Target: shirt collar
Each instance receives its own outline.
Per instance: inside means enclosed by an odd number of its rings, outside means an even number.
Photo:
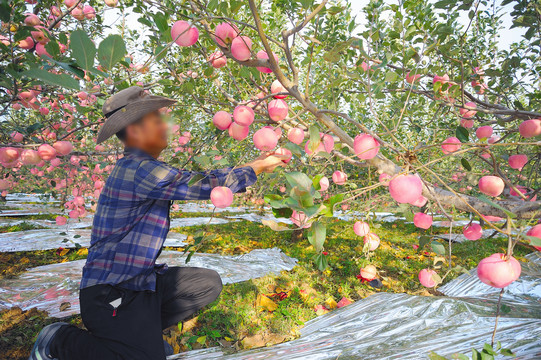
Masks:
[[[135,156],[148,157],[154,159],[151,155],[144,151],[138,148],[128,147],[127,146],[124,150],[124,156],[128,156],[130,155]]]

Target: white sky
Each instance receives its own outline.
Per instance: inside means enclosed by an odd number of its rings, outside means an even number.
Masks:
[[[498,45],[500,50],[508,50],[511,43],[519,41],[526,30],[520,28],[510,29],[512,23],[510,13],[512,9],[512,5],[507,5],[502,13],[503,15],[503,25],[506,30],[504,31],[500,31],[500,37]],[[368,4],[369,0],[350,0],[352,5],[353,15],[357,14],[357,20],[360,24],[358,29],[361,30],[363,25],[366,24],[366,20],[361,10]],[[104,19],[105,24],[110,24],[114,22],[117,24],[121,24],[120,15],[120,11],[117,9],[106,8]],[[142,31],[143,27],[137,20],[139,14],[128,14],[126,24],[132,30],[137,30]],[[467,11],[462,11],[458,20],[466,27],[469,21]],[[116,29],[112,29],[104,34],[104,37],[112,33],[116,33]],[[398,3],[398,0],[385,0],[386,3],[393,4]],[[136,53],[135,55],[136,61],[144,61]],[[501,0],[494,0],[500,5]],[[427,0],[431,2],[436,0]]]
[[[505,50],[509,49],[510,44],[514,42],[520,41],[521,37],[525,33],[525,29],[518,28],[510,29],[512,23],[512,19],[510,13],[512,10],[512,3],[504,8],[502,21],[503,21],[503,25],[506,30],[500,32],[500,39],[498,44],[499,50]],[[370,2],[367,0],[350,0],[352,6],[353,14],[359,14],[357,21],[362,24],[366,23],[366,20],[362,13],[362,9]],[[468,12],[462,11],[459,18],[460,23],[465,26],[469,23]],[[397,4],[398,0],[385,0],[385,3],[390,4]],[[497,4],[501,4],[501,0],[495,0]],[[432,2],[436,2],[433,0],[428,0]]]

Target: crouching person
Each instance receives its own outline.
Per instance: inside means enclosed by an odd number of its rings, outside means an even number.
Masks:
[[[222,290],[221,278],[215,271],[201,268],[173,267],[156,263],[169,230],[169,211],[172,200],[207,200],[213,187],[224,186],[238,193],[254,183],[261,172],[272,172],[277,166],[283,166],[286,157],[278,155],[265,155],[243,166],[197,173],[176,169],[156,159],[167,146],[167,125],[158,109],[175,104],[174,100],[148,94],[139,87],[131,87],[117,93],[105,102],[103,109],[106,120],[99,132],[97,142],[101,142],[116,134],[125,146],[124,158],[119,159],[107,180],[100,196],[93,222],[91,243],[80,286],[80,306],[82,319],[88,331],[63,323],[55,323],[44,328],[38,336],[30,356],[31,360],[57,359],[62,360],[147,360],[162,360],[173,351],[162,339],[162,330],[188,317],[217,298]],[[202,179],[191,185],[187,185],[194,175],[203,175]]]

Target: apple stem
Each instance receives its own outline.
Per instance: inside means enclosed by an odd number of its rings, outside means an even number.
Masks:
[[[497,328],[499,316],[500,316],[501,302],[505,288],[502,288],[500,292],[497,305],[497,309],[495,323],[494,329],[492,334],[491,345],[492,346],[494,346],[494,344]]]

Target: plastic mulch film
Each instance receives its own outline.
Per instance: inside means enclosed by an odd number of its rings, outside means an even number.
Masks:
[[[481,349],[485,343],[490,343],[494,324],[499,289],[494,289],[480,282],[473,271],[468,275],[463,275],[440,289],[449,297],[429,297],[387,293],[379,293],[321,316],[306,323],[299,339],[269,347],[244,351],[227,355],[217,348],[195,350],[172,356],[167,359],[251,359],[292,359],[329,360],[342,359],[428,359],[428,354],[432,351],[448,357],[457,352],[471,354],[471,348]],[[537,253],[528,256],[529,262],[522,264],[523,272],[520,279],[507,288],[502,303],[503,309],[500,315],[496,339],[516,353],[519,359],[541,359],[541,257]]]
[[[204,202],[199,201],[197,202],[189,202],[183,203],[175,202],[179,207],[179,211],[188,213],[193,212],[207,212],[209,213],[214,212],[218,213],[223,212],[241,212],[254,211],[254,209],[246,206],[242,206],[238,207],[232,206],[225,208],[214,208],[214,205]]]
[[[3,217],[22,217],[40,215],[45,214],[49,214],[53,213],[54,214],[58,213],[59,215],[59,211],[57,208],[56,210],[46,209],[40,206],[40,208],[18,209],[8,209],[0,210],[0,218]]]
[[[46,195],[33,194],[19,193],[8,193],[6,197],[7,202],[10,203],[59,203],[59,201],[50,196]]]
[[[18,306],[24,310],[36,307],[40,310],[48,311],[51,317],[62,317],[79,313],[79,307],[78,292],[81,275],[85,260],[79,260],[70,262],[48,265],[33,268],[15,278],[0,280],[0,309]],[[290,271],[296,264],[297,260],[289,257],[276,248],[270,249],[257,249],[247,254],[236,256],[224,256],[216,254],[205,254],[197,253],[193,255],[189,263],[185,265],[185,257],[181,252],[169,251],[163,251],[157,263],[166,263],[170,266],[181,266],[200,267],[212,269],[219,273],[224,283],[233,283],[260,277],[270,273],[278,274],[282,271]]]
[[[508,302],[520,304],[536,305],[541,307],[541,252],[536,252],[526,256],[527,262],[521,264],[522,268],[519,280],[512,283],[507,287],[502,298]],[[441,292],[450,297],[471,298],[492,300],[496,301],[500,293],[500,289],[494,288],[480,282],[476,274],[476,269],[472,269],[468,274],[464,274],[451,282],[439,288]]]
[[[221,218],[201,217],[187,217],[185,218],[175,218],[171,219],[170,228],[183,227],[195,226],[211,224],[225,224],[231,221],[226,219]]]
[[[243,220],[260,223],[263,220],[270,220],[287,224],[292,224],[292,221],[290,219],[282,218],[277,218],[271,213],[266,213],[262,215],[261,214],[253,213],[248,213],[246,214],[236,215],[227,217],[228,219]]]
[[[32,225],[36,227],[47,228],[61,229],[63,232],[67,229],[81,229],[88,228],[92,226],[92,217],[88,216],[81,219],[68,219],[68,225],[57,225],[55,220],[48,220],[42,219],[34,220],[21,218],[17,219],[1,218],[0,216],[0,226],[11,226],[20,225],[24,223]]]
[[[56,249],[61,247],[64,248],[88,247],[90,244],[91,229],[77,229],[66,231],[60,227],[55,229],[41,229],[4,233],[0,234],[0,252],[32,251]],[[163,246],[176,247],[181,247],[186,245],[185,241],[188,236],[175,232],[169,232],[166,240]]]

